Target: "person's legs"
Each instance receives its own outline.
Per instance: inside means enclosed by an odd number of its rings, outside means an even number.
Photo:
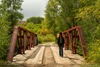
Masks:
[[[63,56],[63,46],[61,46],[61,56]]]
[[[61,56],[61,46],[59,46],[59,56]]]
[[[60,45],[59,47],[59,57],[60,55]]]

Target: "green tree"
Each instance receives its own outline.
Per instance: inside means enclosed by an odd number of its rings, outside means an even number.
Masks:
[[[92,0],[92,4],[91,1],[89,2],[88,0],[86,5],[85,3],[87,2],[85,1],[80,2],[84,4],[84,7],[82,8],[80,7],[77,14],[76,13],[76,18],[78,18],[78,21],[77,19],[79,26],[80,24],[83,28],[84,33],[86,38],[87,44],[91,42],[92,40],[92,36],[94,35],[93,31],[94,32],[95,29],[96,31],[96,28],[98,25],[100,21],[100,6],[99,8],[100,4],[100,0],[95,1],[97,0]],[[91,3],[91,5],[88,5],[88,3]],[[80,6],[82,5],[81,3]]]
[[[44,35],[51,34],[52,34],[52,30],[48,29],[47,29],[46,25],[46,21],[45,18],[43,22],[42,20],[42,28],[40,34]]]
[[[59,9],[59,15],[57,21],[58,19],[59,23],[62,23],[67,26],[64,27],[68,27],[64,29],[69,29],[78,25],[77,24],[75,21],[76,19],[75,20],[75,15],[76,11],[73,10],[75,10],[79,7],[77,5],[79,0],[55,0],[58,2],[58,6],[60,6]],[[66,7],[65,8],[65,6],[66,6]]]
[[[62,32],[73,27],[77,26],[79,24],[76,22],[74,22],[78,19],[76,18],[75,18],[77,11],[74,10],[78,9],[78,5],[77,7],[79,0],[49,0],[49,1],[46,8],[45,13],[46,13],[45,16],[46,22],[47,24],[45,25],[49,28],[53,28],[52,29],[55,37],[57,33]]]
[[[55,4],[58,4],[54,1],[56,0],[49,0],[47,6],[46,7],[45,14],[46,12],[45,17],[46,26],[49,30],[50,28],[53,32],[53,34],[55,37],[56,38],[58,30],[57,29],[57,23],[55,19],[56,19],[57,15],[57,10],[58,6]]]
[[[14,24],[15,26],[19,19],[22,20],[23,16],[23,14],[22,14],[18,11],[23,9],[21,7],[23,0],[1,0],[0,11],[1,14],[5,14],[3,13],[6,12],[9,14],[7,20],[9,22],[11,22],[9,31],[12,31],[10,32],[11,34],[14,27]]]
[[[27,19],[27,23],[32,22],[35,24],[41,24],[44,19],[43,17],[31,17]]]
[[[0,60],[3,59],[1,60],[6,60],[9,48],[8,48],[10,44],[10,37],[12,36],[8,35],[10,26],[10,22],[9,22],[6,20],[4,19],[7,19],[8,15],[7,13],[2,14],[4,15],[0,15]]]
[[[28,29],[30,31],[35,32],[33,33],[39,34],[42,28],[42,24],[35,24],[32,22],[28,23],[27,22],[26,29]]]

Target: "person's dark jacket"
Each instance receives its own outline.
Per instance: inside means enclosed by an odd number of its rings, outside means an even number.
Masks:
[[[57,38],[57,44],[60,46],[64,46],[64,38],[62,36],[62,43],[60,43],[60,38],[61,37]]]

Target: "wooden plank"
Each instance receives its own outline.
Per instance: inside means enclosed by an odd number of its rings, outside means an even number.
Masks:
[[[31,50],[27,50],[26,49],[25,54],[19,54],[13,57],[13,62],[11,63],[18,63],[19,64],[24,63],[24,61],[28,59],[33,53],[34,52],[36,51],[38,47],[33,47],[35,48],[31,48]]]
[[[26,64],[42,64],[42,60],[45,47],[46,46],[42,46],[41,48],[35,57],[36,58],[31,58],[26,61]]]
[[[51,46],[51,49],[53,53],[55,61],[57,62],[55,63],[62,64],[62,62],[59,56],[59,55],[56,50],[54,46]]]

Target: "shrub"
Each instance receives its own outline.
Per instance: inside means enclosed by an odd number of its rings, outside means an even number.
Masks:
[[[88,61],[89,61],[93,63],[100,63],[100,40],[98,40],[94,43],[90,43],[89,45],[90,45],[88,54],[89,54],[87,62]]]
[[[42,35],[38,35],[38,43],[42,43],[43,41],[43,36]]]
[[[49,34],[45,36],[43,42],[53,42],[54,40],[54,36],[51,34]]]
[[[18,67],[18,65],[12,64],[9,62],[9,64],[6,62],[2,60],[0,60],[0,67]]]
[[[5,21],[5,18],[0,17],[1,18],[0,21],[0,59],[5,60],[7,56],[8,52],[8,48],[10,43],[10,35],[8,35],[9,31],[7,30],[9,30],[9,26],[10,22]]]
[[[87,61],[89,61],[93,63],[100,63],[100,24],[99,24],[94,32],[94,35],[92,35],[92,42],[88,44],[88,54],[89,54],[87,58],[88,58]]]

